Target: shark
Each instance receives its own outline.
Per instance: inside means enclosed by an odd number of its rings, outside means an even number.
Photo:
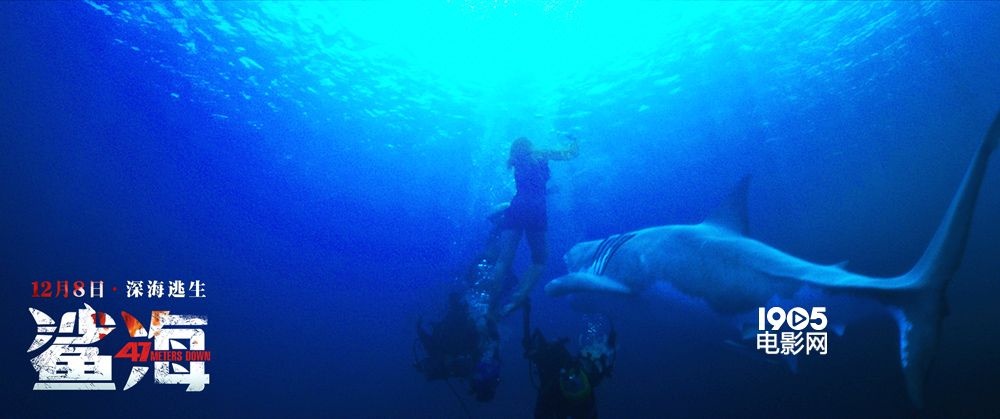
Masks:
[[[962,259],[978,197],[990,157],[1000,140],[1000,116],[999,112],[979,146],[940,224],[921,257],[909,271],[894,277],[872,277],[848,271],[843,263],[830,265],[808,262],[748,236],[747,199],[750,177],[745,177],[716,211],[699,224],[658,226],[576,244],[563,257],[569,274],[550,280],[543,289],[552,298],[570,295],[634,297],[647,294],[698,307],[742,329],[757,333],[760,307],[826,307],[830,327],[836,333],[843,333],[843,327],[851,321],[874,312],[888,312],[897,320],[899,331],[899,355],[908,396],[914,405],[923,406],[923,390],[936,349],[947,308],[945,292]]]

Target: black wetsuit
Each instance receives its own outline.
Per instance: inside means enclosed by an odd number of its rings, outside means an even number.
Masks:
[[[539,388],[534,413],[535,419],[564,419],[568,418],[581,419],[597,419],[596,399],[592,390],[588,391],[586,395],[577,399],[571,399],[565,395],[560,387],[560,375],[562,370],[572,368],[578,368],[577,361],[566,349],[566,339],[548,343],[536,330],[535,346],[528,351],[528,359],[536,366],[539,377]],[[595,384],[601,377],[595,376],[587,378]]]
[[[449,298],[449,307],[444,318],[439,322],[433,323],[431,332],[427,332],[422,325],[422,321],[418,321],[417,327],[418,337],[428,356],[414,364],[418,370],[424,374],[428,380],[438,380],[453,377],[468,377],[473,374],[479,355],[479,349],[478,345],[480,337],[474,321],[470,316],[468,306],[458,293],[454,293]]]
[[[550,176],[547,159],[528,158],[514,165],[515,175],[515,180],[517,191],[505,213],[502,223],[502,230],[507,231],[513,231],[519,240],[521,234],[525,234],[531,253],[532,264],[543,265],[547,262],[547,247],[545,243],[545,235],[547,227],[546,184]]]
[[[535,419],[597,419],[596,399],[593,390],[605,378],[610,376],[613,361],[602,357],[601,361],[602,369],[587,368],[580,355],[572,356],[566,347],[569,339],[564,338],[553,341],[547,340],[538,328],[531,335],[527,334],[530,327],[530,303],[526,303],[524,318],[525,335],[522,342],[525,352],[525,356],[535,368],[539,379],[538,392],[534,413]],[[575,371],[586,375],[588,389],[575,397],[571,397],[566,394],[560,383],[563,376],[568,371]],[[613,347],[615,342],[614,331],[607,340],[609,346]]]
[[[543,159],[527,159],[514,165],[515,175],[516,193],[505,213],[503,228],[513,230],[522,230],[526,232],[544,232],[547,227],[546,194],[546,184],[551,175],[547,160]]]

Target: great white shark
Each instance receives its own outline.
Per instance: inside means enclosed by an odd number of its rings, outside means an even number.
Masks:
[[[757,330],[758,307],[826,307],[830,325],[836,332],[847,322],[873,311],[888,311],[898,322],[900,359],[909,397],[915,405],[922,405],[924,384],[935,352],[946,308],[945,291],[961,261],[978,195],[990,156],[1000,140],[1000,116],[999,112],[977,150],[943,219],[919,261],[907,273],[891,278],[870,277],[846,271],[843,264],[831,265],[816,264],[796,257],[747,236],[747,195],[749,176],[745,178],[718,210],[700,224],[659,226],[574,245],[563,257],[569,273],[553,280],[544,287],[548,295],[586,294],[635,296],[652,294],[706,309],[745,329]]]

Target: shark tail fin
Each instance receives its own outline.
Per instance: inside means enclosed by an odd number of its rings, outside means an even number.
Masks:
[[[907,391],[911,401],[918,407],[922,407],[923,403],[924,387],[938,344],[944,314],[944,305],[942,299],[932,300],[928,294],[915,294],[898,310],[894,312],[899,327],[900,339],[900,358]]]
[[[975,206],[990,156],[1000,141],[1000,113],[998,113],[980,146],[977,150],[961,184],[933,238],[918,262],[907,274],[900,278],[905,285],[905,292],[898,296],[895,314],[900,330],[900,356],[909,395],[912,401],[918,406],[922,404],[923,388],[938,342],[942,321],[946,314],[945,292],[948,284],[959,267],[967,240]]]

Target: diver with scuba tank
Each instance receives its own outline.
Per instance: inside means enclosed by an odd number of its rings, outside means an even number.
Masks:
[[[523,318],[524,336],[522,343],[528,360],[533,371],[533,379],[537,375],[537,385],[538,393],[534,413],[535,418],[557,419],[572,418],[597,419],[596,400],[593,389],[605,379],[611,376],[615,361],[616,333],[613,328],[603,339],[594,340],[580,350],[576,356],[571,355],[567,348],[568,338],[561,338],[554,341],[547,340],[539,329],[530,332],[530,301],[525,301]]]

